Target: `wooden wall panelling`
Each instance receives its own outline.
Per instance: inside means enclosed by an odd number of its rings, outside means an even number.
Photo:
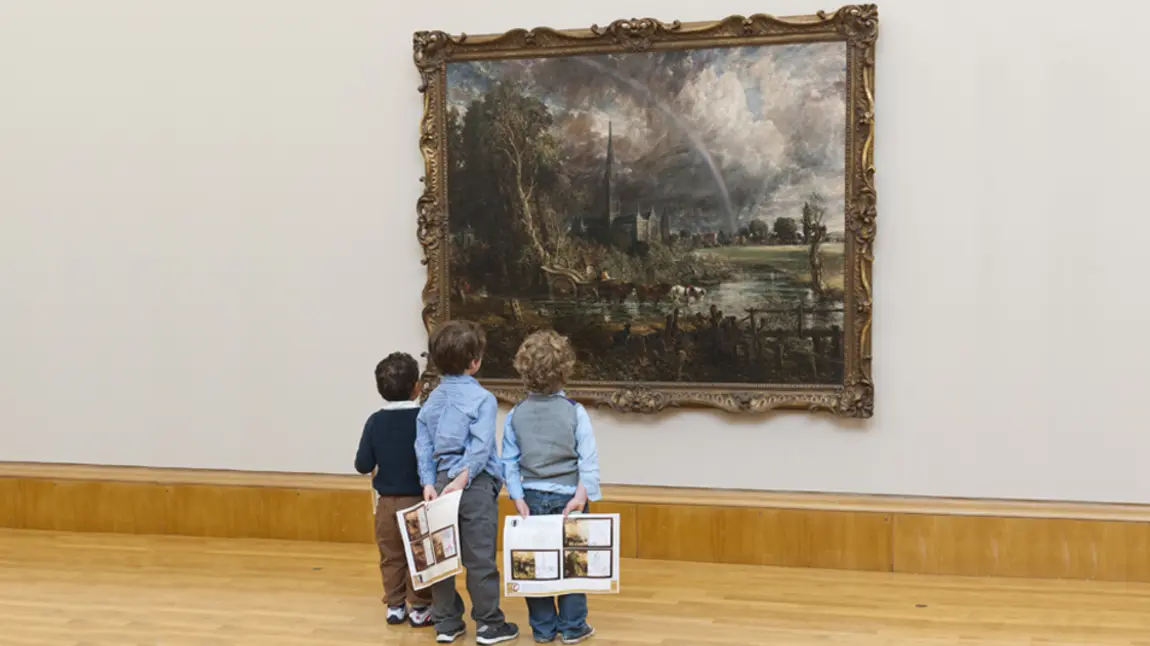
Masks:
[[[895,571],[918,574],[948,574],[982,576],[1048,578],[1150,582],[1150,523],[1087,520],[899,514],[895,519],[893,540]]]
[[[306,491],[295,489],[275,487],[268,487],[263,490],[263,504],[266,509],[266,527],[260,528],[268,538],[313,541],[321,540],[322,533],[320,528],[325,512],[322,500],[317,501],[314,497],[305,496]]]
[[[636,505],[629,503],[600,502],[591,503],[591,513],[615,513],[620,515],[620,557],[625,558],[636,558],[638,554],[637,519],[637,510]]]
[[[305,489],[298,492],[300,500],[299,507],[304,517],[311,518],[316,525],[315,529],[308,528],[309,532],[314,531],[316,538],[307,540],[353,543],[374,543],[374,517],[371,506],[372,500],[371,492],[367,490],[322,491]]]
[[[0,527],[7,528],[14,528],[23,527],[24,522],[22,487],[23,481],[16,478],[0,478]]]
[[[181,484],[173,486],[172,506],[175,519],[174,533],[189,536],[236,538],[240,537],[269,538],[268,517],[261,488],[245,488]]]
[[[607,485],[604,502],[592,503],[592,512],[619,513],[622,557],[719,563],[982,576],[1061,578],[1150,582],[1150,506],[896,498],[858,496],[693,490]],[[373,543],[373,524],[367,478],[351,476],[326,476],[0,463],[0,528],[182,535],[225,538],[242,537]],[[516,511],[505,495],[499,499],[501,535],[503,518]]]
[[[21,529],[142,534],[169,534],[205,537],[238,538],[273,538],[341,542],[374,542],[370,492],[327,489],[292,489],[277,487],[256,487],[134,482],[0,478],[0,526]]]
[[[169,487],[155,483],[144,483],[62,481],[54,484],[55,508],[57,512],[57,529],[85,532],[108,532],[138,534],[162,534],[171,533],[172,512],[169,502]]]
[[[370,543],[374,541],[370,491],[357,490],[293,489],[274,487],[254,487],[195,485],[175,485],[173,503],[177,520],[174,533],[193,536],[273,538],[317,541]]]
[[[638,554],[639,558],[759,565],[788,566],[877,571],[891,570],[890,516],[878,513],[780,509],[662,505],[645,504],[636,507]]]

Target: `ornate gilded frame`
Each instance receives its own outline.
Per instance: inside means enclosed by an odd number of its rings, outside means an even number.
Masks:
[[[687,49],[821,41],[847,42],[846,228],[844,381],[842,385],[775,386],[756,384],[648,383],[600,382],[571,384],[567,394],[586,403],[605,405],[622,412],[654,413],[671,406],[710,407],[733,412],[762,412],[781,408],[828,412],[844,417],[871,418],[874,399],[871,358],[872,271],[876,221],[876,196],[873,165],[875,48],[878,31],[878,13],[875,5],[847,5],[831,13],[782,18],[767,15],[733,16],[710,23],[664,23],[651,18],[618,20],[605,27],[576,30],[514,29],[498,36],[453,36],[441,31],[421,31],[413,34],[414,61],[420,74],[424,106],[419,143],[425,164],[424,191],[417,204],[418,234],[428,272],[423,294],[423,321],[428,331],[450,317],[450,300],[444,286],[449,284],[446,240],[447,234],[446,138],[443,134],[446,115],[446,65],[458,61],[645,51],[655,49]],[[501,400],[515,402],[522,397],[522,387],[515,380],[497,379],[483,382]],[[425,392],[429,392],[437,380],[433,367],[424,375]]]

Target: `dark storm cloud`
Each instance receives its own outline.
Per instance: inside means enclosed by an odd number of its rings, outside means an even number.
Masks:
[[[462,108],[498,80],[513,80],[550,105],[556,117],[556,133],[567,150],[568,162],[588,169],[603,162],[608,122],[612,123],[616,155],[623,173],[625,200],[707,210],[726,209],[725,200],[738,220],[796,215],[806,195],[815,190],[828,197],[830,226],[842,227],[845,118],[845,48],[840,42],[793,45],[453,64],[449,69],[449,102]]]

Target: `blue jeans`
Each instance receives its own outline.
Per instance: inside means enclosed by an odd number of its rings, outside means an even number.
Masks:
[[[530,622],[535,638],[546,640],[553,638],[558,634],[572,636],[577,634],[585,627],[588,611],[586,594],[571,594],[545,598],[526,598]],[[527,489],[524,493],[526,503],[532,515],[560,515],[573,496]]]

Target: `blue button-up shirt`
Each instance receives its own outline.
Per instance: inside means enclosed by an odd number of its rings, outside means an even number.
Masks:
[[[495,440],[497,405],[496,398],[471,376],[444,376],[437,387],[428,397],[417,418],[416,439],[415,447],[421,485],[435,485],[437,472],[446,471],[450,478],[456,478],[464,469],[468,470],[468,487],[478,474],[486,472],[498,481],[502,480]]]
[[[504,427],[501,462],[509,494],[514,501],[524,498],[524,488],[573,496],[577,487],[546,482],[535,481],[526,483],[522,481],[519,462],[521,453],[512,423],[515,410],[511,410],[507,416]],[[579,482],[585,487],[589,501],[597,501],[601,499],[599,467],[596,444],[589,415],[582,405],[576,403],[576,426],[575,435],[578,460]]]

